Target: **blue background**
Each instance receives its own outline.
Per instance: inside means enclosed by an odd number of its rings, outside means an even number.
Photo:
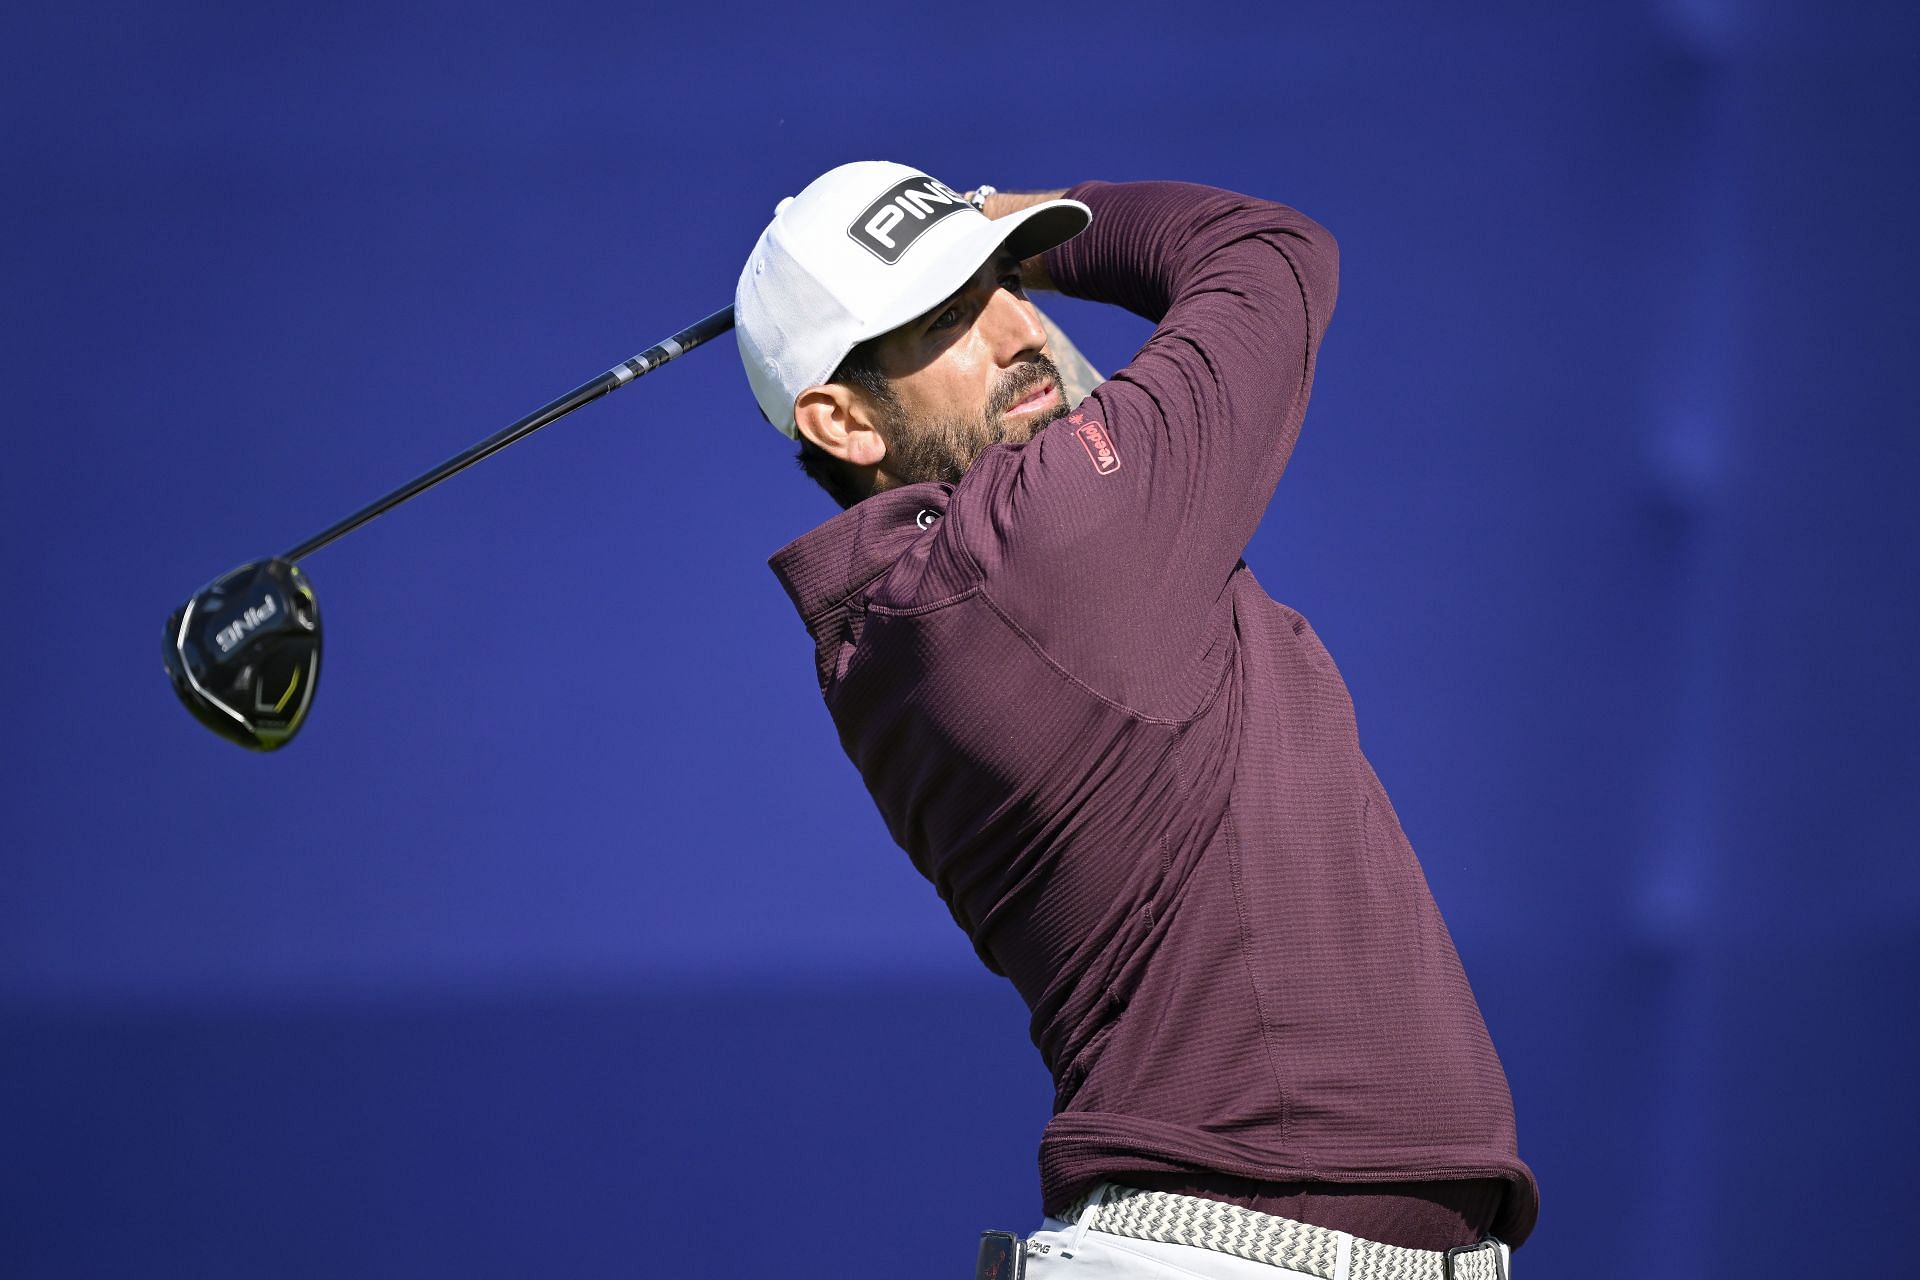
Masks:
[[[847,159],[902,158],[960,187],[1178,176],[1295,203],[1341,238],[1343,289],[1301,446],[1248,559],[1270,590],[1311,617],[1350,680],[1366,745],[1421,855],[1507,1065],[1544,1212],[1519,1274],[1722,1277],[1805,1264],[1836,1274],[1886,1263],[1912,1234],[1920,883],[1915,856],[1916,434],[1917,31],[1912,6],[1712,1],[1459,7],[1399,2],[1336,6],[1000,6],[24,6],[0,20],[7,440],[0,475],[6,626],[0,877],[0,1276],[966,1275],[978,1229],[1036,1225],[1035,1145],[1051,1095],[1017,999],[986,972],[885,834],[815,697],[808,641],[763,560],[831,512],[754,410],[728,341],[586,410],[308,560],[329,630],[325,680],[301,739],[265,758],[215,740],[178,708],[159,667],[163,619],[191,590],[234,564],[283,549],[518,415],[729,300],[737,267],[779,198]],[[1070,301],[1052,311],[1107,370],[1147,335],[1141,321]]]

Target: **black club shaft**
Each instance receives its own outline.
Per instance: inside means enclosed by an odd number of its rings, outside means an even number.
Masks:
[[[431,487],[568,414],[726,332],[734,327],[734,309],[730,306],[713,313],[634,356],[458,454],[286,552],[281,559],[297,561]]]

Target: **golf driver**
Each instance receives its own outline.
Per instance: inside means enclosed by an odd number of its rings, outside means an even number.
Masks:
[[[255,750],[272,751],[292,739],[306,719],[317,683],[322,635],[317,600],[310,582],[295,562],[482,459],[733,328],[734,312],[729,306],[668,337],[414,479],[282,555],[241,565],[195,593],[170,617],[165,634],[165,666],[176,693],[197,719],[225,738]]]

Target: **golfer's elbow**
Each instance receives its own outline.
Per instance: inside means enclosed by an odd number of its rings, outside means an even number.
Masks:
[[[1335,308],[1338,286],[1339,249],[1334,235],[1318,222],[1295,210],[1282,206],[1277,209],[1281,217],[1276,228],[1281,238],[1276,242],[1293,273],[1296,284],[1305,301],[1311,335],[1316,344]]]

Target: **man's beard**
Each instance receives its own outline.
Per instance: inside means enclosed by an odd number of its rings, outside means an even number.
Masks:
[[[959,416],[909,422],[897,401],[889,396],[883,410],[888,449],[885,470],[901,484],[935,481],[956,484],[984,450],[996,443],[1028,440],[1047,424],[1069,412],[1059,370],[1047,355],[1040,355],[1009,370],[996,385],[980,418]],[[1019,435],[1005,417],[1006,411],[1050,379],[1059,398],[1055,406],[1028,416]]]

